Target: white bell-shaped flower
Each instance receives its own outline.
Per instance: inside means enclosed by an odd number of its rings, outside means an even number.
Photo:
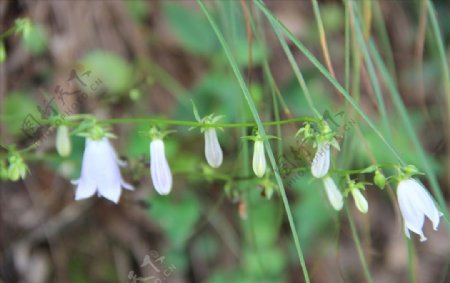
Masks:
[[[311,171],[312,175],[316,178],[321,178],[325,176],[327,174],[330,167],[330,143],[326,142],[320,142],[318,144],[316,153],[312,162],[311,169]]]
[[[252,164],[254,173],[259,177],[263,177],[266,171],[266,161],[264,149],[264,144],[262,140],[255,140],[254,147],[253,157],[253,161]]]
[[[338,211],[342,209],[343,205],[343,197],[341,193],[337,187],[334,181],[331,177],[327,176],[326,177],[322,179],[324,184],[327,196],[330,202],[334,209]]]
[[[167,160],[165,154],[165,147],[163,141],[160,139],[153,139],[150,144],[150,162],[151,160],[150,168],[152,180],[155,189],[158,193],[162,195],[166,195],[170,193],[172,186],[173,180],[171,171]]]
[[[125,182],[122,178],[119,167],[120,161],[117,156],[114,149],[106,136],[98,140],[94,140],[90,138],[86,138],[86,143],[83,158],[80,179],[71,182],[77,186],[75,196],[75,200],[79,200],[91,197],[97,192],[98,196],[103,197],[115,203],[118,203],[121,193],[121,187],[122,187],[128,190],[133,190],[133,186]]]
[[[399,205],[404,221],[404,227],[406,236],[410,239],[410,234],[409,230],[419,235],[421,241],[425,241],[427,239],[424,235],[422,229],[425,220],[425,216],[431,220],[434,229],[437,230],[442,213],[439,212],[429,192],[416,180],[412,178],[408,178],[399,182],[397,189],[397,194]]]
[[[359,211],[360,211],[363,213],[367,213],[368,211],[368,202],[359,189],[355,189],[351,190],[351,193],[355,203],[355,205]]]
[[[205,154],[207,161],[210,166],[214,168],[218,168],[222,163],[223,159],[223,153],[219,143],[217,135],[216,130],[215,128],[206,128],[204,132],[205,140]]]

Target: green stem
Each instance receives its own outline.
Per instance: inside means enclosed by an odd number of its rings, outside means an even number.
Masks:
[[[150,118],[114,118],[100,121],[102,123],[112,124],[123,123],[133,123],[137,122],[148,123],[161,124],[172,125],[186,126],[199,127],[205,124],[193,121],[173,120],[169,120]],[[317,122],[317,120],[313,118],[309,117],[299,117],[291,119],[277,121],[263,122],[261,123],[265,126],[272,126],[281,125],[299,122]],[[216,127],[229,128],[252,127],[256,127],[258,123],[215,123],[214,126]]]
[[[349,222],[353,239],[354,239],[355,245],[357,249],[358,255],[360,259],[363,269],[365,278],[368,283],[373,283],[373,280],[365,258],[363,250],[360,241],[359,237],[357,233],[355,225],[352,217],[350,213],[347,205],[345,205],[346,214]]]
[[[414,262],[415,254],[415,249],[412,240],[405,237],[406,239],[406,243],[408,255],[408,271],[409,269],[408,276],[408,282],[411,283],[416,283],[416,277],[414,271],[415,270],[414,266],[415,266]]]
[[[132,118],[114,118],[108,119],[98,120],[98,123],[103,124],[120,124],[141,123],[145,123],[163,125],[173,125],[184,126],[197,127],[206,126],[202,123],[194,121],[178,120],[171,120],[154,118],[136,117]],[[318,120],[311,117],[304,116],[290,119],[276,121],[262,122],[262,125],[267,126],[273,126],[282,125],[301,122],[318,122]],[[249,122],[247,123],[215,123],[211,126],[217,127],[228,128],[255,127],[259,124],[256,123]],[[52,119],[44,119],[40,121],[43,124],[50,124],[54,122]],[[77,125],[77,123],[70,123],[69,121],[68,125]],[[76,118],[81,119],[81,116]],[[90,115],[89,118],[93,118]]]
[[[15,25],[11,27],[6,31],[0,34],[0,40],[2,40],[15,32],[16,28]]]

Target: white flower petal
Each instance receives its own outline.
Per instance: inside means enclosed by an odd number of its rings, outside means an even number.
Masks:
[[[134,191],[134,187],[130,184],[129,184],[122,180],[121,182],[121,186],[125,189],[130,191]]]
[[[327,177],[323,178],[323,180],[328,199],[331,204],[335,210],[341,210],[343,206],[343,198],[341,193],[337,187],[334,181],[331,177],[327,176]]]
[[[223,159],[223,153],[218,140],[216,130],[215,128],[209,128],[204,131],[205,140],[205,154],[207,161],[210,166],[214,168],[218,168],[222,163]]]
[[[328,172],[330,165],[330,144],[326,142],[323,142],[318,144],[317,150],[311,166],[311,172],[313,176],[317,178],[321,178],[325,176]]]
[[[96,190],[96,187],[94,183],[89,183],[85,181],[80,181],[82,182],[78,182],[78,187],[77,185],[75,196],[75,200],[80,200],[85,199],[91,197],[95,194]]]
[[[75,198],[77,200],[89,197],[94,195],[96,191],[98,196],[104,197],[116,203],[119,201],[121,193],[121,187],[130,188],[130,187],[122,178],[117,160],[117,156],[114,149],[107,138],[104,138],[100,140],[92,140],[87,137],[86,142],[85,152],[84,152],[80,179],[76,181],[78,184],[77,190]]]
[[[120,199],[121,191],[120,183],[101,183],[99,187],[99,194],[103,197],[115,203],[118,203],[119,199]]]
[[[431,196],[425,188],[415,179],[409,178],[399,182],[397,189],[397,196],[401,212],[404,219],[406,229],[408,229],[416,234],[420,235],[421,241],[427,240],[422,231],[426,215],[433,223],[434,230],[437,228],[441,214],[437,209]]]
[[[157,192],[162,195],[167,195],[171,191],[172,185],[172,175],[167,160],[165,156],[165,149],[164,144],[162,140],[156,139],[158,140],[153,140],[150,144],[150,157],[151,163],[150,168],[152,180],[154,186]]]
[[[266,160],[264,150],[264,146],[263,141],[261,141],[257,140],[256,142],[255,140],[254,147],[253,160],[252,164],[254,172],[258,177],[263,177],[266,171]]]
[[[406,225],[405,223],[404,226],[404,232],[406,236],[410,239],[411,239],[409,230],[407,226]]]
[[[417,202],[418,208],[432,221],[434,230],[437,230],[439,223],[441,214],[438,210],[429,192],[423,187],[421,183],[414,179],[408,179],[408,183],[414,193],[414,197],[418,198],[420,201]]]
[[[368,203],[366,199],[363,195],[360,190],[356,189],[353,189],[351,192],[356,206],[360,212],[361,211],[363,213],[367,213],[368,209]]]
[[[406,179],[399,183],[397,190],[397,196],[399,204],[400,209],[406,225],[410,230],[418,234],[422,234],[422,227],[424,223],[424,215],[421,211],[417,209],[416,204],[417,206],[417,199],[415,198],[415,194],[411,194],[410,186]]]

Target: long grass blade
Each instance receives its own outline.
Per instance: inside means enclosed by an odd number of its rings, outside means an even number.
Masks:
[[[219,41],[223,49],[238,82],[256,123],[260,134],[264,140],[266,151],[273,169],[277,183],[280,189],[280,193],[283,201],[291,230],[294,239],[295,245],[302,269],[304,278],[307,283],[311,282],[310,281],[309,275],[301,246],[299,241],[297,232],[292,214],[283,183],[270,143],[268,142],[267,135],[247,86],[237,64],[235,59],[230,51],[229,47],[211,15],[202,0],[198,0],[196,1],[207,18]]]

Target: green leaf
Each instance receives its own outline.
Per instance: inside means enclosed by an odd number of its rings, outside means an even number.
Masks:
[[[194,54],[201,55],[210,55],[214,53],[218,50],[218,42],[213,32],[212,32],[206,19],[197,12],[176,2],[165,2],[163,6],[163,12],[169,24],[169,26],[177,38],[186,49]]]
[[[150,200],[151,206],[149,210],[150,215],[159,223],[172,243],[173,246],[178,248],[183,246],[190,235],[194,233],[195,225],[200,216],[200,203],[195,197],[188,193],[183,198],[175,200],[169,197],[161,196],[155,196]]]
[[[26,95],[23,91],[14,91],[5,98],[4,112],[2,116],[1,115],[2,124],[4,124],[8,132],[14,135],[22,133],[22,126],[25,120],[31,117],[39,122],[41,115],[37,108],[37,104],[30,95]]]
[[[243,266],[246,278],[263,279],[263,278],[270,282],[278,282],[273,280],[268,280],[267,276],[272,279],[279,278],[286,266],[286,257],[280,249],[281,248],[275,247],[271,247],[258,250],[248,250],[244,251],[243,256]],[[254,280],[254,282],[258,282],[260,280]]]
[[[102,85],[112,94],[118,94],[127,92],[130,89],[133,82],[133,72],[131,66],[121,57],[113,53],[100,50],[96,50],[88,54],[82,61],[85,71],[91,72],[85,82],[87,86],[85,90],[89,92],[93,92],[92,86],[100,80]]]
[[[301,241],[307,249],[313,247],[317,240],[316,235],[325,230],[329,236],[332,228],[332,218],[335,213],[328,202],[322,182],[318,181],[313,182],[307,185],[303,185],[308,183],[308,177],[304,176],[297,179],[295,186],[298,193],[302,200],[301,202],[297,202],[293,208],[293,212],[299,228],[299,236]],[[314,215],[314,218],[309,216]]]
[[[246,277],[238,270],[230,269],[226,270],[220,269],[214,272],[213,272],[211,276],[206,280],[206,283],[227,283],[231,282],[236,283],[245,283],[249,282],[248,278],[244,278]]]
[[[27,37],[22,37],[22,43],[25,49],[29,51],[31,54],[36,56],[41,55],[47,50],[48,44],[48,38],[44,28],[40,25],[39,24],[35,24],[30,27],[30,31]]]
[[[143,22],[148,15],[149,13],[149,6],[147,1],[141,0],[132,0],[130,1],[125,1],[124,4],[125,4],[128,11],[134,19],[138,22]]]
[[[234,51],[235,58],[239,66],[245,67],[249,65],[250,61],[250,51],[247,40],[245,38],[237,41],[234,45],[233,51]],[[253,66],[260,65],[262,64],[265,58],[269,56],[267,49],[259,42],[252,42],[252,49],[251,47],[252,55],[252,62]],[[226,56],[223,56],[223,65],[227,62]]]
[[[262,200],[260,194],[257,190],[253,190],[248,196],[251,203],[249,210],[249,222],[243,222],[244,228],[247,234],[251,236],[251,241],[253,241],[255,246],[266,247],[274,244],[278,237],[279,232],[276,228],[278,224],[278,217],[279,211],[277,205],[273,202]]]

